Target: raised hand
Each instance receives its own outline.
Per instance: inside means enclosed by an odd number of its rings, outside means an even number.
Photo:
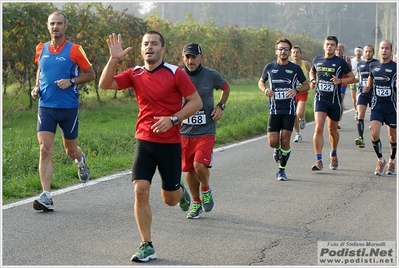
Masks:
[[[114,32],[111,36],[110,34],[109,37],[106,41],[108,45],[111,57],[116,59],[120,59],[121,58],[131,50],[132,50],[132,47],[128,47],[125,49],[123,49],[122,44],[122,38],[121,34],[116,35]]]

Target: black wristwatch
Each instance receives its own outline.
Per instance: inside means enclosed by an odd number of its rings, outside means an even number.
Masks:
[[[220,101],[217,105],[218,106],[219,106],[223,111],[226,107],[224,103]]]
[[[175,115],[174,115],[170,117],[171,120],[173,125],[178,125],[180,123],[179,118]]]
[[[72,79],[70,79],[71,84],[74,85],[75,85],[76,81],[73,77]]]

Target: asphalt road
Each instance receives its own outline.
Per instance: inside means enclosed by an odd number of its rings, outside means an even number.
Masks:
[[[375,176],[376,156],[370,144],[370,131],[365,129],[366,148],[361,149],[353,144],[357,134],[353,109],[344,113],[338,151],[339,167],[335,171],[328,168],[330,146],[326,133],[323,154],[325,171],[316,172],[309,170],[315,160],[312,142],[314,123],[309,123],[303,131],[304,141],[292,144],[292,152],[286,170],[289,181],[276,181],[275,174],[279,166],[272,160],[272,149],[268,147],[265,136],[215,150],[214,166],[211,171],[211,184],[215,202],[214,211],[202,214],[200,219],[190,221],[178,206],[170,207],[162,202],[160,194],[160,180],[158,174],[154,177],[150,200],[153,214],[152,237],[158,259],[145,264],[131,262],[130,257],[138,249],[140,238],[133,215],[133,188],[130,177],[130,171],[98,179],[53,193],[55,212],[38,212],[32,209],[33,198],[2,206],[2,266],[221,266],[317,266],[317,251],[318,241],[397,241],[397,177],[390,175]],[[381,135],[384,157],[389,158],[389,144],[385,126]]]

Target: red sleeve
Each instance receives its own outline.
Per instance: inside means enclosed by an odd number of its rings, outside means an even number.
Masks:
[[[118,90],[121,90],[133,87],[132,81],[131,81],[130,77],[133,76],[132,73],[134,69],[130,68],[114,76],[114,78],[119,87]]]
[[[226,81],[225,85],[221,88],[222,91],[226,90],[229,86],[229,83]]]

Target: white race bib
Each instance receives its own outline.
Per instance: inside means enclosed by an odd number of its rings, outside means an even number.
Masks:
[[[377,85],[376,90],[376,95],[380,97],[386,97],[391,96],[391,88],[387,87],[378,87]]]
[[[334,85],[330,83],[326,83],[321,81],[318,84],[318,90],[326,92],[333,92],[334,90]]]
[[[206,123],[206,115],[204,114],[196,114],[192,116],[184,120],[183,119],[183,124],[192,125],[205,125]]]
[[[277,101],[278,100],[288,99],[287,94],[286,96],[287,91],[280,91],[278,92],[274,92],[274,97]]]
[[[361,86],[363,87],[367,86],[367,79],[361,81]]]

